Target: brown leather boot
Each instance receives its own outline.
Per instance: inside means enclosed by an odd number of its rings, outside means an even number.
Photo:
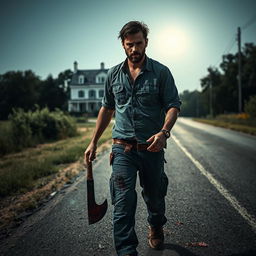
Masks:
[[[162,226],[156,227],[151,227],[150,225],[149,230],[149,234],[148,238],[149,246],[153,249],[159,250],[163,249],[164,237],[163,227]]]

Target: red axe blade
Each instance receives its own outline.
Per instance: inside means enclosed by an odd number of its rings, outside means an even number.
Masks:
[[[92,163],[90,162],[88,163],[87,164],[87,194],[88,212],[88,216],[89,224],[93,224],[99,221],[103,218],[106,213],[108,205],[106,199],[101,205],[97,205],[95,200],[94,183],[92,171]]]

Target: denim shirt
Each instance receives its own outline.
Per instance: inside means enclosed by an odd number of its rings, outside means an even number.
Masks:
[[[115,109],[115,124],[112,133],[112,138],[115,138],[129,140],[136,140],[140,143],[146,143],[146,140],[161,130],[165,120],[165,113],[172,107],[180,109],[181,104],[172,74],[168,68],[156,61],[146,56],[145,63],[140,73],[132,84],[129,74],[127,64],[127,60],[113,67],[109,70],[105,86],[104,96],[102,100],[102,106],[111,109]]]

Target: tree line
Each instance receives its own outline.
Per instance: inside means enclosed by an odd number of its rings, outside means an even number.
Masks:
[[[69,97],[70,92],[66,81],[69,81],[71,79],[73,72],[69,69],[59,73],[58,78],[54,78],[50,74],[44,81],[31,70],[21,71],[9,71],[4,74],[0,75],[0,120],[6,120],[11,113],[13,109],[17,109],[20,108],[26,111],[35,109],[39,106],[41,108],[47,107],[51,111],[57,108],[63,110],[67,110],[67,104]]]
[[[67,110],[67,106],[70,95],[70,90],[65,81],[69,81],[74,73],[69,69],[59,73],[58,78],[54,78],[50,74],[44,81],[31,70],[23,71],[10,71],[0,76],[0,120],[7,120],[13,109],[21,108],[26,111],[36,109],[36,105],[42,108],[47,107],[51,111],[57,108],[63,110]],[[210,115],[213,116],[221,114],[238,112],[238,54],[227,54],[222,56],[222,61],[219,68],[210,66],[207,70],[207,74],[200,79],[201,91],[196,90],[191,92],[186,90],[180,94],[182,105],[181,115],[198,117]],[[245,104],[256,94],[256,46],[252,43],[248,43],[243,46],[241,57],[242,61],[242,107],[244,111]]]
[[[201,78],[200,83],[201,87],[201,91],[196,90],[191,92],[187,90],[181,93],[182,109],[181,114],[184,116],[191,116],[198,117],[210,115],[215,116],[220,114],[233,113],[237,113],[238,111],[238,54],[227,54],[222,56],[222,61],[219,67],[209,67],[205,76]],[[242,109],[245,110],[245,104],[249,105],[249,101],[255,102],[256,92],[256,46],[252,43],[246,43],[243,48],[241,55],[242,71],[242,75],[241,79],[242,83]]]

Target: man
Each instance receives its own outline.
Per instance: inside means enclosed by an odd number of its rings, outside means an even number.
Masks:
[[[145,55],[145,51],[148,44],[148,29],[146,25],[136,20],[126,23],[119,33],[127,58],[124,62],[110,69],[105,86],[105,93],[97,119],[95,131],[90,144],[85,152],[85,162],[94,161],[96,154],[97,142],[110,121],[115,111],[115,123],[112,134],[113,140],[112,152],[110,158],[110,163],[112,167],[112,174],[110,180],[110,187],[112,202],[114,206],[113,219],[113,232],[116,251],[119,256],[138,256],[136,249],[138,242],[134,228],[135,224],[135,213],[137,201],[137,196],[135,188],[137,175],[139,173],[142,195],[148,209],[149,234],[148,239],[150,247],[156,249],[161,249],[164,241],[163,225],[167,222],[165,215],[165,198],[168,184],[168,180],[164,170],[164,149],[166,145],[166,141],[170,136],[170,131],[177,118],[181,104],[173,78],[168,68]]]

